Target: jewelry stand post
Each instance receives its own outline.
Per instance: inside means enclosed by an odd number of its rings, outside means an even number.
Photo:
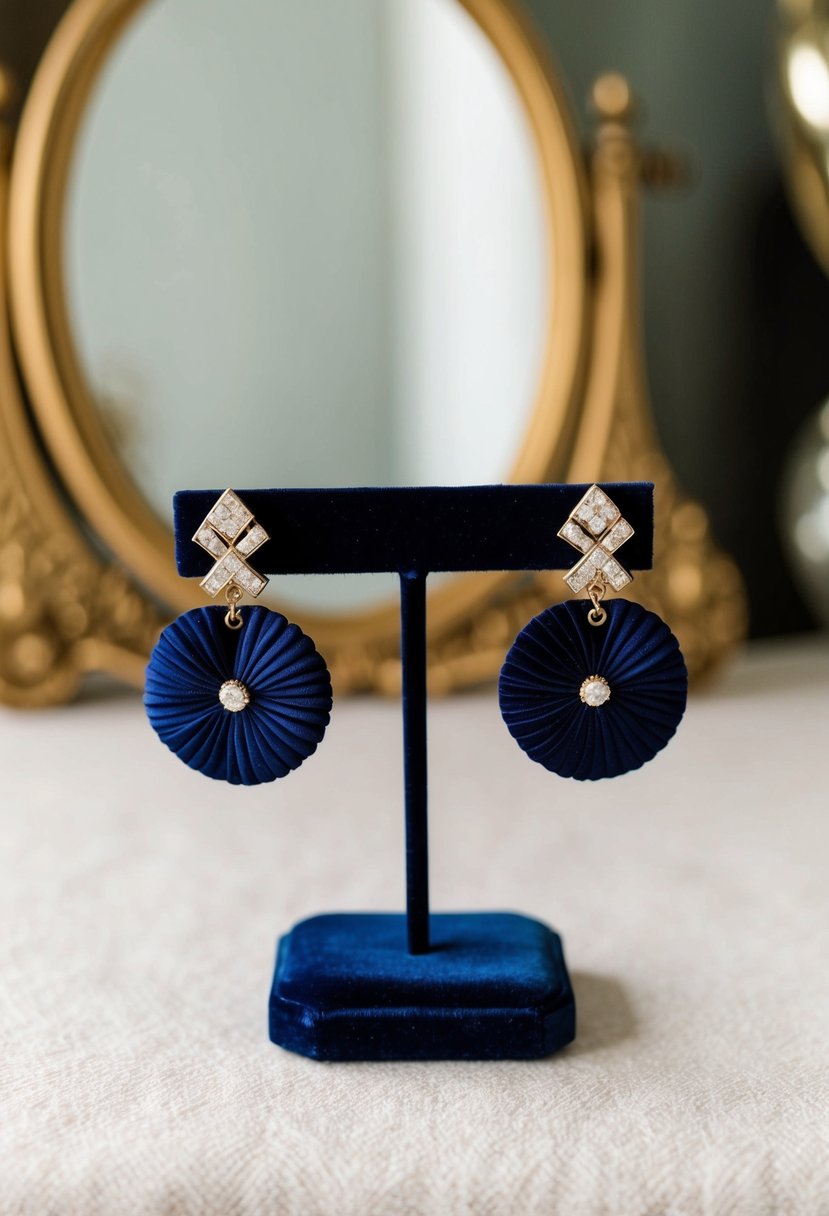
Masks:
[[[426,575],[409,573],[400,575],[402,698],[404,706],[404,774],[408,950],[412,954],[425,954],[430,946],[428,851],[427,708],[426,639]]]
[[[542,485],[407,488],[243,490],[237,492],[271,537],[257,555],[257,569],[269,574],[397,573],[400,577],[402,689],[406,839],[406,913],[329,913],[301,921],[280,939],[269,1005],[270,1038],[282,1047],[319,1060],[530,1059],[546,1056],[574,1039],[575,1004],[559,936],[543,923],[520,914],[504,912],[430,913],[428,881],[426,583],[428,572],[555,570],[572,566],[572,550],[556,531],[589,486],[546,484]],[[649,483],[608,483],[603,486],[635,530],[625,549],[627,566],[640,570],[652,568],[653,486]],[[174,502],[176,558],[180,575],[202,578],[210,568],[210,558],[190,540],[220,492],[210,490],[177,492]]]

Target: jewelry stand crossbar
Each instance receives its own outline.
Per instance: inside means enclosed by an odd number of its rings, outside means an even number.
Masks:
[[[547,484],[433,488],[239,490],[239,495],[271,537],[257,555],[257,568],[268,574],[398,573],[400,581],[407,913],[339,913],[315,916],[294,926],[279,942],[270,1001],[270,1037],[276,1044],[309,1057],[325,1060],[540,1058],[574,1039],[575,1005],[559,936],[541,922],[512,912],[430,913],[428,881],[426,623],[426,578],[430,572],[554,570],[572,566],[572,549],[556,532],[589,486]],[[635,530],[625,549],[626,565],[639,570],[652,568],[653,486],[649,483],[608,483],[603,486]],[[212,491],[179,491],[174,501],[177,568],[182,576],[202,578],[210,568],[210,558],[190,540],[219,494]]]

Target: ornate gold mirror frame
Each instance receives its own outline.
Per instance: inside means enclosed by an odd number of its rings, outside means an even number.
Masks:
[[[179,611],[201,601],[175,572],[170,531],[150,510],[106,440],[80,369],[67,313],[61,242],[67,176],[85,104],[106,56],[144,0],[74,0],[43,56],[20,121],[10,169],[3,164],[0,201],[6,245],[2,268],[12,315],[0,317],[0,578],[0,698],[11,705],[40,705],[66,700],[87,672],[102,670],[141,686],[147,653],[170,610]],[[744,634],[744,605],[740,580],[733,564],[713,547],[703,509],[679,495],[648,420],[638,335],[636,231],[639,182],[665,168],[638,153],[626,122],[630,101],[623,81],[606,77],[596,88],[601,121],[588,175],[575,140],[562,90],[546,58],[515,8],[504,0],[458,0],[491,40],[512,75],[535,138],[548,227],[550,324],[534,410],[510,481],[652,479],[658,484],[657,568],[639,587],[643,600],[659,609],[677,631],[694,675],[710,669]],[[447,690],[494,676],[511,637],[533,612],[562,597],[565,588],[558,576],[479,575],[458,576],[432,590],[429,600],[430,673],[434,689]],[[333,616],[291,611],[325,651],[338,690],[394,690],[399,683],[397,606]]]

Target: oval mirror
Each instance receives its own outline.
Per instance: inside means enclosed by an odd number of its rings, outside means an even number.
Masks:
[[[466,483],[548,479],[562,468],[584,341],[585,250],[580,162],[556,85],[513,8],[496,0],[76,0],[42,62],[21,127],[11,198],[12,295],[20,354],[43,438],[70,493],[91,528],[157,597],[172,608],[193,603],[193,589],[177,580],[171,559],[170,497],[180,487]],[[280,579],[274,597],[304,610],[304,621],[366,632],[395,617],[384,578]],[[468,605],[484,584],[461,575],[436,589],[447,608]]]

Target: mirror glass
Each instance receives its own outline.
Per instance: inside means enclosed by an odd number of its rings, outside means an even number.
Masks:
[[[180,487],[480,483],[506,479],[535,403],[549,316],[548,239],[539,169],[531,131],[511,77],[493,46],[458,0],[153,0],[140,9],[105,63],[86,111],[68,183],[64,256],[69,312],[80,362],[97,415],[126,469],[161,518],[170,518],[172,491]],[[389,579],[278,579],[277,595],[305,606],[329,610],[368,605],[388,593]]]

